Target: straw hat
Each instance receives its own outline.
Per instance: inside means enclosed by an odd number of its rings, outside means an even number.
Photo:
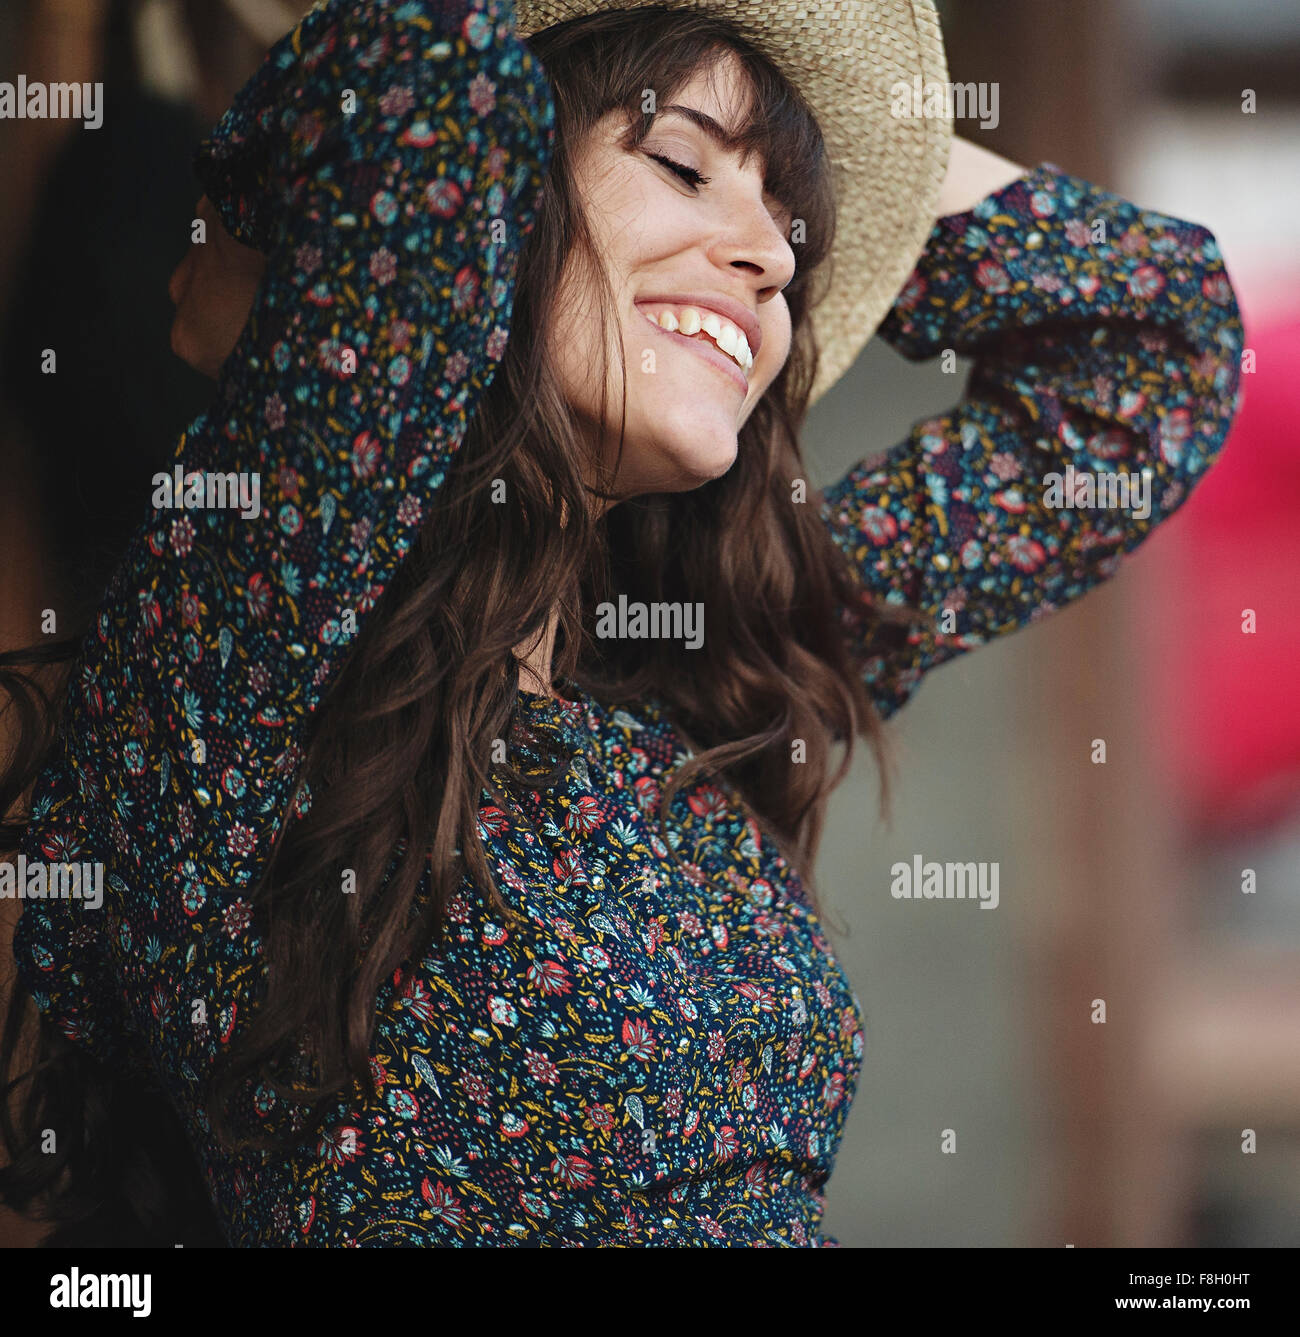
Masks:
[[[894,116],[896,85],[946,83],[948,69],[933,0],[672,0],[515,0],[516,30],[525,39],[554,24],[606,10],[645,8],[652,4],[672,9],[706,11],[727,20],[782,71],[813,108],[827,145],[838,204],[835,241],[831,254],[833,286],[811,317],[821,355],[810,401],[815,403],[850,366],[882,320],[921,253],[932,225],[948,158],[952,129],[947,116]],[[267,0],[241,0],[234,7],[246,16]]]
[[[812,315],[821,358],[810,402],[815,402],[850,366],[882,320],[921,253],[932,225],[949,154],[952,122],[945,117],[892,115],[894,85],[947,81],[946,61],[934,0],[659,0],[652,2],[668,8],[709,12],[727,20],[782,71],[813,108],[827,145],[838,201],[832,288]],[[517,30],[524,39],[556,23],[601,11],[647,7],[633,0],[516,0]]]

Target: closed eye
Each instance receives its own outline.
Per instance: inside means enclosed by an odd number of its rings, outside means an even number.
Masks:
[[[647,152],[647,156],[659,162],[687,183],[694,187],[709,183],[711,178],[704,176],[696,170],[660,154]]]
[[[695,169],[680,163],[662,154],[646,151],[647,156],[660,163],[666,167],[685,182],[693,187],[709,183],[712,178],[704,176]],[[787,220],[782,232],[788,242],[791,223]],[[782,209],[782,214],[788,212]],[[779,218],[774,214],[774,218]]]

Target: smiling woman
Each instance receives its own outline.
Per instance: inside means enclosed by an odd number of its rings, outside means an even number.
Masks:
[[[795,107],[779,114],[789,95],[760,57],[720,46],[682,53],[683,19],[676,17],[660,70],[635,70],[626,43],[611,38],[596,45],[594,70],[583,90],[586,115],[575,115],[568,137],[577,147],[570,164],[589,234],[575,253],[548,318],[561,387],[584,427],[584,438],[593,457],[608,465],[610,499],[692,489],[732,468],[740,431],[784,367],[790,351],[792,317],[786,292],[796,273],[795,253],[786,234],[794,198],[803,198],[817,230],[802,263],[814,270],[833,223],[822,152],[804,153],[804,180],[770,178],[767,162],[781,161],[815,137],[815,120]],[[657,323],[661,337],[646,339],[645,305],[681,310],[720,340],[725,319],[733,351],[741,334],[754,358],[748,370],[705,340]],[[601,404],[622,402],[626,389],[625,456],[617,458],[619,441]],[[615,322],[605,329],[590,317],[593,291],[604,296]],[[566,49],[542,46],[543,63],[560,78]],[[632,111],[650,87],[669,104],[653,112]],[[590,281],[593,254],[599,258],[603,283]],[[593,368],[606,368],[606,384],[593,383]]]
[[[994,482],[1052,460],[1036,425],[1050,413],[1069,452],[1149,462],[1168,514],[1212,459],[1230,416],[1239,328],[1211,238],[1164,222],[1046,167],[944,221],[889,316],[890,333],[913,350],[993,341],[969,404],[919,428],[883,471],[857,469],[821,499],[808,493],[798,434],[816,383],[843,370],[887,306],[930,223],[947,147],[946,128],[872,119],[876,176],[839,202],[854,245],[840,252],[829,142],[800,84],[822,88],[843,154],[852,160],[863,88],[883,93],[878,51],[943,72],[929,0],[833,1],[803,36],[794,0],[742,15],[538,0],[520,27],[502,0],[327,0],[277,47],[198,154],[198,171],[223,230],[174,277],[178,352],[217,373],[216,398],[179,441],[177,469],[261,472],[265,504],[251,521],[218,509],[149,513],[74,659],[57,734],[29,729],[3,785],[5,811],[35,781],[28,820],[5,828],[29,861],[64,850],[107,861],[104,928],[56,902],[27,905],[14,944],[43,1045],[0,1188],[9,1203],[44,1202],[65,1225],[57,1239],[172,1243],[203,1226],[235,1245],[820,1245],[823,1196],[863,1056],[862,1009],[822,930],[812,872],[827,797],[866,739],[889,795],[883,724],[929,668],[1084,592],[1150,529],[1144,521],[1090,529]],[[1096,428],[1105,359],[1196,424],[1156,456],[1143,419]],[[1126,244],[1079,261],[1065,219],[1101,215]],[[1113,329],[1066,307],[1081,263],[1118,318]],[[169,1201],[157,1145],[200,1174],[202,1203]],[[1009,353],[1031,342],[1055,359],[1029,377]],[[1019,272],[1019,229],[1036,232],[1033,282]],[[58,1157],[41,1154],[47,1128],[67,1130]],[[1040,341],[1017,340],[1020,321],[1045,325]]]

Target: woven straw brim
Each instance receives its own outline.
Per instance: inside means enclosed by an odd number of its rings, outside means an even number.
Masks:
[[[812,316],[821,356],[810,402],[816,402],[850,366],[882,320],[923,249],[932,224],[948,158],[952,129],[949,117],[892,115],[895,85],[948,80],[943,43],[932,0],[742,0],[654,0],[661,7],[717,13],[770,59],[800,91],[818,118],[830,158],[837,199],[836,238],[831,254],[832,286]],[[525,39],[549,26],[594,12],[645,7],[628,0],[516,0],[518,31]]]

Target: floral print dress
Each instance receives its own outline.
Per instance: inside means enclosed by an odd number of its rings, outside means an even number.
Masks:
[[[173,462],[190,471],[258,471],[263,511],[149,509],[106,593],[71,678],[57,750],[37,784],[23,858],[104,865],[104,905],[28,895],[13,946],[21,977],[42,1011],[85,1051],[163,1091],[184,1123],[232,1246],[833,1246],[820,1228],[826,1186],[864,1057],[860,1006],[796,874],[723,786],[703,781],[677,795],[666,823],[684,874],[657,832],[663,784],[688,751],[657,700],[610,711],[567,682],[560,700],[521,693],[513,749],[523,765],[543,737],[572,757],[563,781],[507,813],[484,800],[479,828],[496,875],[523,918],[505,925],[468,883],[450,904],[451,942],[398,972],[380,994],[370,1090],[352,1093],[294,1155],[224,1152],[200,1109],[204,1075],[245,1028],[264,981],[261,943],[248,898],[296,788],[305,728],[342,662],[344,610],[355,610],[359,629],[406,555],[507,343],[516,262],[553,149],[554,113],[545,73],[517,36],[507,0],[324,3],[278,44],[199,152],[199,172],[228,229],[270,254],[265,280],[211,405],[181,436]],[[1141,209],[1044,164],[967,212],[941,219],[880,332],[909,358],[953,350],[974,360],[963,402],[823,493],[821,513],[866,595],[952,614],[867,664],[881,713],[896,712],[928,669],[1084,595],[1184,501],[1220,451],[1236,404],[1243,329],[1215,240],[1202,228]],[[1151,516],[1044,506],[1042,478],[1065,466],[1151,472]],[[251,1103],[268,1122],[282,1112],[264,1088]]]

